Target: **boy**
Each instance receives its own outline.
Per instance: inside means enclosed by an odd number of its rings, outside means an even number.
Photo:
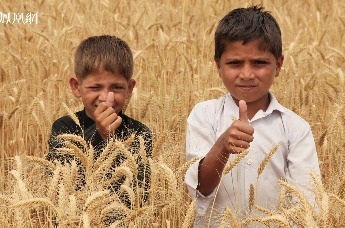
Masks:
[[[279,104],[277,100],[269,90],[275,78],[279,75],[284,59],[282,52],[281,32],[278,24],[271,14],[258,5],[247,8],[239,8],[230,12],[220,21],[215,33],[215,60],[220,77],[229,93],[217,100],[211,100],[199,103],[195,106],[187,120],[186,154],[187,160],[198,157],[199,161],[190,166],[186,173],[185,179],[190,195],[197,200],[195,227],[202,227],[218,227],[224,210],[228,207],[238,219],[250,216],[255,216],[255,211],[249,209],[249,198],[250,186],[254,186],[255,194],[255,204],[270,210],[276,209],[280,191],[277,179],[287,180],[294,185],[298,185],[305,194],[312,194],[309,190],[313,188],[310,172],[320,173],[316,149],[311,129],[308,123],[296,114]],[[247,148],[250,152],[227,174],[221,180],[221,175],[226,165]],[[259,177],[258,172],[260,165],[266,156],[277,144],[277,149]]]
[[[64,147],[63,143],[55,136],[66,133],[80,135],[89,143],[94,147],[94,160],[95,162],[105,147],[111,136],[121,141],[125,141],[133,134],[135,135],[134,139],[130,146],[131,153],[138,153],[140,148],[139,136],[143,137],[147,157],[151,157],[152,147],[152,134],[149,128],[140,122],[129,117],[123,113],[124,108],[130,97],[136,82],[132,79],[133,71],[133,56],[129,46],[122,40],[113,36],[104,35],[98,36],[90,37],[80,43],[75,53],[74,64],[75,75],[68,79],[73,95],[81,99],[85,109],[75,113],[78,119],[80,126],[69,116],[65,116],[60,118],[53,123],[51,134],[49,141],[49,152],[47,156],[47,160],[57,160],[63,163],[70,163],[75,158],[71,155],[58,153],[57,148]],[[138,182],[139,186],[143,186],[146,191],[149,189],[149,173],[148,164],[144,164],[139,160]],[[116,191],[122,183],[116,183],[109,187],[112,191]],[[121,158],[119,157],[113,162],[113,168],[121,164]],[[81,189],[85,183],[84,177],[76,188]],[[82,168],[78,171],[83,175]]]

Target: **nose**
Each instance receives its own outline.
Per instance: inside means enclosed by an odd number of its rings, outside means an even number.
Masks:
[[[242,67],[239,75],[241,79],[246,80],[250,80],[254,78],[254,72],[251,66],[249,65],[251,64],[244,64],[243,67]]]
[[[109,90],[108,92],[108,89],[102,89],[99,94],[98,98],[100,102],[105,102],[107,98]]]

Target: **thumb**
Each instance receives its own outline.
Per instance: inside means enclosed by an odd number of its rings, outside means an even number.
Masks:
[[[113,92],[109,92],[107,96],[107,98],[105,102],[108,107],[113,107],[114,103],[115,96]]]
[[[245,101],[244,100],[240,100],[239,103],[239,120],[245,122],[245,123],[249,123],[248,119],[247,110],[247,106]]]

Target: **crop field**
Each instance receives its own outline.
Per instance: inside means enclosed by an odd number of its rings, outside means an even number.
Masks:
[[[227,92],[220,79],[213,60],[214,46],[213,37],[218,21],[233,8],[260,4],[273,14],[282,29],[284,64],[281,74],[275,81],[271,90],[281,104],[297,113],[311,124],[321,167],[322,179],[315,178],[317,210],[309,206],[303,197],[292,185],[282,184],[283,188],[292,192],[301,201],[300,205],[288,210],[281,206],[280,211],[266,211],[258,205],[256,206],[268,216],[241,220],[228,209],[221,218],[223,227],[239,227],[264,224],[273,227],[289,227],[293,222],[300,227],[345,227],[345,92],[345,3],[340,0],[327,1],[319,0],[263,0],[259,1],[191,0],[134,0],[66,1],[48,0],[12,1],[0,1],[0,213],[0,227],[103,227],[107,224],[111,227],[192,227],[195,212],[194,203],[188,195],[184,183],[184,174],[190,164],[185,162],[185,144],[186,120],[195,103],[222,96]],[[126,183],[116,195],[106,190],[107,182],[96,176],[101,173],[102,164],[108,164],[107,157],[99,163],[88,165],[89,153],[78,155],[84,160],[87,167],[87,187],[80,191],[75,190],[76,164],[64,166],[46,161],[45,156],[48,151],[48,139],[53,121],[59,117],[82,109],[82,102],[75,98],[69,88],[68,80],[73,74],[73,55],[78,44],[87,37],[105,34],[114,35],[128,42],[134,54],[134,78],[137,84],[125,113],[149,126],[154,133],[153,159],[148,158],[151,165],[151,187],[148,202],[142,205],[140,194],[141,189]],[[130,181],[137,171],[135,156],[128,154],[125,143],[113,141],[110,146],[118,153],[126,154],[127,160],[118,172]],[[120,194],[126,195],[131,202],[131,208],[126,207],[118,199]],[[122,218],[107,223],[111,212]],[[78,154],[72,146],[65,151]],[[80,140],[75,138],[66,136],[66,140]],[[92,150],[85,145],[85,149],[91,154]]]

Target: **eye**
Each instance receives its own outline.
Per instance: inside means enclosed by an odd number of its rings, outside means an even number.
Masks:
[[[263,65],[268,64],[268,62],[263,60],[256,60],[255,59],[254,64],[259,65]]]
[[[113,87],[112,85],[112,90],[119,91],[117,90],[121,90],[125,87],[118,85],[114,85]]]
[[[241,64],[241,61],[234,60],[232,61],[227,62],[228,65],[237,65]]]
[[[228,60],[230,61],[226,62],[226,65],[230,68],[236,68],[241,67],[241,66],[243,63],[243,61],[237,60]]]
[[[91,86],[87,87],[88,89],[95,90],[99,88],[99,86]]]

